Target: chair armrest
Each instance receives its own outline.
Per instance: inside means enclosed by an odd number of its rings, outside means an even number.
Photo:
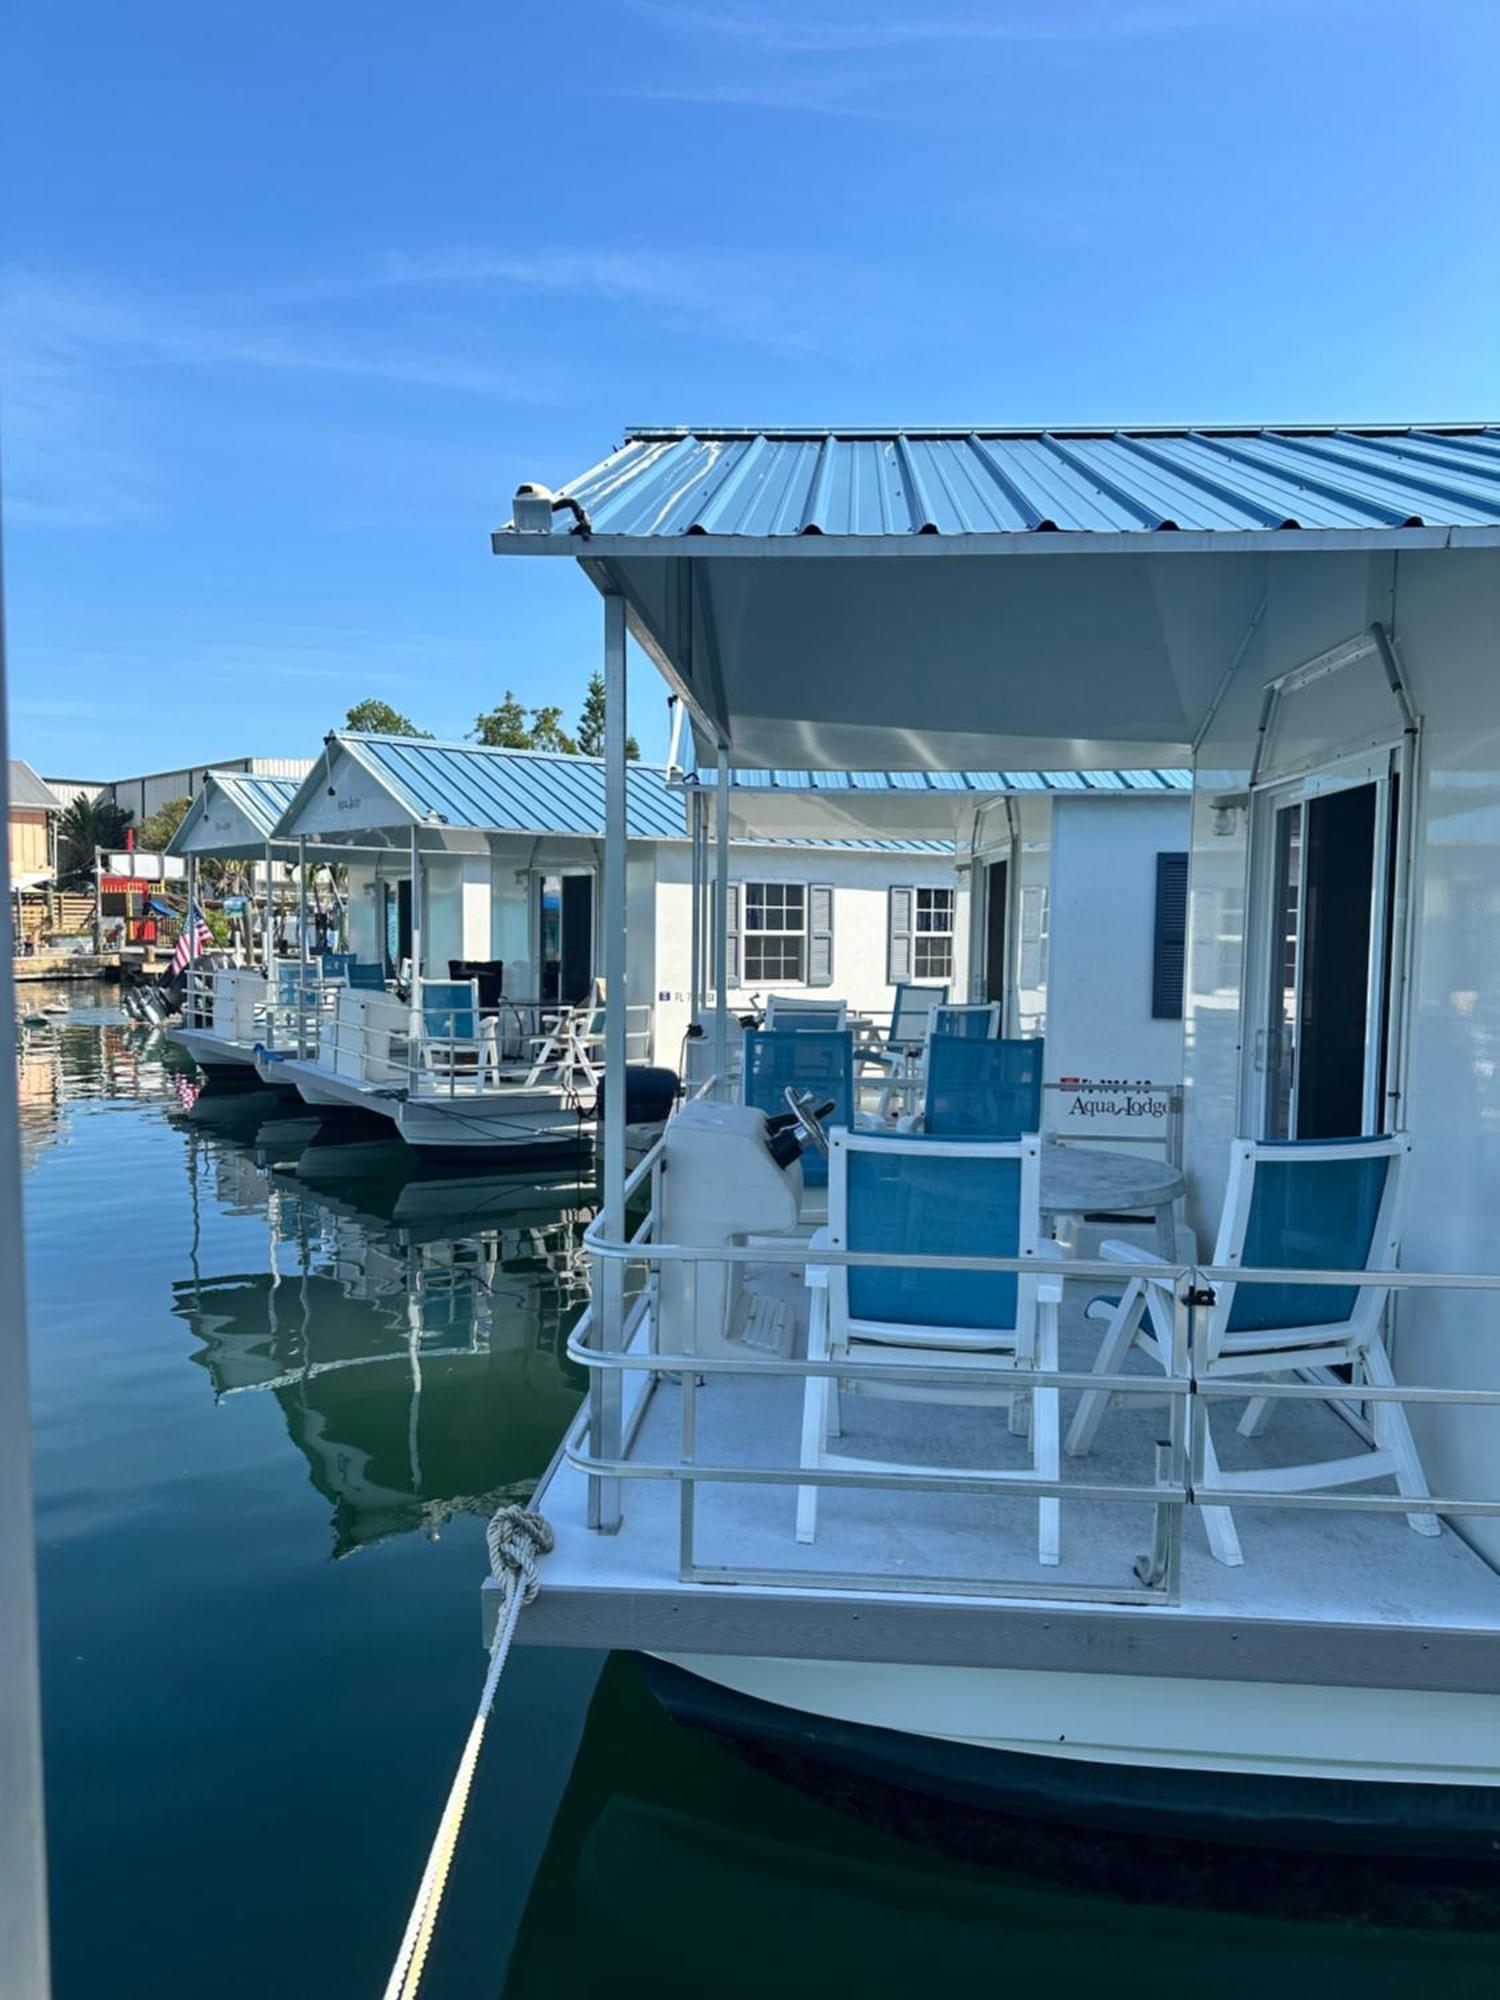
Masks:
[[[1112,1238],[1100,1243],[1100,1260],[1144,1267],[1151,1267],[1160,1272],[1170,1272],[1173,1267],[1165,1263],[1159,1255],[1138,1245]]]
[[[1060,1306],[1062,1299],[1062,1279],[1054,1273],[1038,1279],[1036,1297],[1039,1305],[1050,1307]]]

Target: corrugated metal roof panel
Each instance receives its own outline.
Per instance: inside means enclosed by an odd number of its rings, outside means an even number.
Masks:
[[[1083,772],[1031,771],[795,771],[736,768],[731,773],[731,788],[736,790],[946,792],[965,792],[977,795],[1009,791],[1089,791],[1108,793],[1141,791],[1190,792],[1193,774],[1185,769],[1108,770]],[[697,773],[697,782],[711,788],[716,778],[711,767]]]
[[[58,813],[61,809],[56,793],[25,760],[11,759],[8,763],[8,800],[10,807]]]
[[[971,534],[1223,532],[1500,526],[1500,425],[945,431],[643,431],[632,433],[620,450],[561,490],[584,506],[595,534],[627,537]]]
[[[555,753],[497,749],[391,737],[344,735],[337,739],[399,796],[418,820],[434,819],[455,828],[603,837],[605,808],[603,760]],[[681,795],[669,787],[665,767],[636,763],[630,767],[627,795],[627,832],[631,838],[683,838],[685,825]]]
[[[205,785],[210,780],[232,800],[265,841],[269,839],[276,825],[289,806],[299,787],[299,779],[253,773],[215,772],[207,774]]]

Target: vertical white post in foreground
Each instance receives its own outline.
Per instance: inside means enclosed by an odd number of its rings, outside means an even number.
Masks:
[[[690,1021],[697,1021],[702,1005],[703,980],[702,975],[702,817],[700,792],[695,788],[687,792],[688,829],[690,850],[691,920],[690,991],[689,995]]]
[[[0,1268],[7,1276],[0,1308],[0,1963],[6,1992],[21,2000],[45,2000],[50,1991],[44,1842],[27,1339],[20,1209],[20,1173],[16,1064],[8,1057],[0,1067]],[[12,956],[0,953],[0,1018],[15,1018]],[[0,799],[8,809],[3,668],[0,664]],[[10,900],[8,855],[0,852],[0,909]],[[96,849],[96,899],[101,895]]]
[[[729,766],[727,744],[719,743],[717,755],[716,809],[716,888],[714,902],[715,1021],[714,1038],[715,1097],[727,1102],[731,1096],[728,1071],[728,967],[727,960],[729,881]]]
[[[414,823],[410,838],[410,871],[411,879],[410,902],[410,980],[408,1045],[410,1086],[416,1088],[423,1027],[421,992],[424,917],[423,903],[424,898],[418,830]]]
[[[605,984],[605,1109],[603,1143],[603,1216],[605,1239],[620,1242],[625,1237],[627,1008],[627,711],[625,602],[619,594],[604,597],[605,761],[606,793],[604,890]],[[622,1374],[617,1370],[594,1372],[590,1393],[591,1450],[599,1457],[618,1458],[622,1439]],[[597,1294],[601,1346],[613,1352],[621,1347],[624,1321],[624,1264],[616,1258],[599,1259]],[[596,1478],[589,1482],[589,1527],[605,1532],[617,1531],[621,1519],[619,1481]]]

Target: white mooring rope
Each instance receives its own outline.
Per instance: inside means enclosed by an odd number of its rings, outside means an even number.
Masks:
[[[503,1591],[490,1660],[479,1703],[435,1836],[393,1969],[385,1989],[384,2000],[410,2000],[417,1992],[443,1896],[486,1725],[522,1608],[534,1600],[540,1587],[536,1560],[554,1547],[554,1531],[543,1516],[514,1504],[498,1510],[485,1530],[492,1574]]]

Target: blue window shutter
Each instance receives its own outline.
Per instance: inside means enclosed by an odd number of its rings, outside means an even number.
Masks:
[[[1187,852],[1161,852],[1157,857],[1154,933],[1152,960],[1152,1019],[1182,1019],[1183,1007],[1187,913],[1188,856]]]
[[[834,892],[831,885],[810,884],[808,890],[808,949],[807,984],[811,987],[827,987],[833,984],[833,944]]]

